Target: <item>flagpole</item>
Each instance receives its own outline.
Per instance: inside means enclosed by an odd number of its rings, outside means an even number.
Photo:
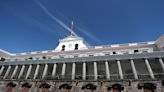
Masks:
[[[71,35],[73,35],[73,30],[74,32],[73,28],[74,30],[74,25],[72,20],[71,25]]]

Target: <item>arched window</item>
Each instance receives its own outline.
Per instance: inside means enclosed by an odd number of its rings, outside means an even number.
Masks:
[[[32,85],[28,83],[24,83],[22,86],[22,92],[31,92],[29,91]]]
[[[94,92],[95,89],[96,91],[97,86],[93,84],[87,84],[83,86],[82,85],[82,90],[84,90],[84,92]]]
[[[143,87],[144,92],[155,92],[154,89],[156,89],[156,85],[152,83],[145,83],[143,84],[138,84],[138,89],[142,89]]]
[[[75,44],[75,50],[78,50],[78,44]]]
[[[7,92],[13,92],[14,90],[14,86],[15,88],[16,84],[12,82],[11,82],[7,84]]]
[[[71,89],[73,87],[67,84],[63,84],[59,86],[60,92],[70,92]]]
[[[41,92],[49,92],[49,88],[52,86],[46,83],[42,83],[39,88],[43,89],[42,90]]]
[[[156,86],[152,83],[144,83],[143,89],[144,87],[144,92],[154,92],[154,89],[156,89]]]
[[[62,51],[65,51],[65,45],[62,46]]]
[[[124,86],[123,88],[122,85],[118,84],[115,84],[110,87],[108,87],[108,90],[112,90],[112,92],[121,92],[121,90],[124,90]]]

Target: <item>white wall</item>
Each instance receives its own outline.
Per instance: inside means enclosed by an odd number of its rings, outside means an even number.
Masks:
[[[82,50],[82,49],[86,48],[86,46],[82,40],[78,40],[76,41],[72,41],[64,42],[60,42],[58,46],[56,47],[55,51],[61,51],[62,50],[62,46],[65,45],[65,51],[70,51],[75,49],[75,44],[78,44],[78,50]]]

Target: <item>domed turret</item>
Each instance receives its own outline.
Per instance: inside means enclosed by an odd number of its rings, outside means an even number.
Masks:
[[[83,39],[84,38],[78,37],[80,36],[71,35],[69,36],[64,38],[60,40],[59,39],[59,44],[56,48],[55,51],[66,51],[77,50],[81,50],[86,48],[87,47]]]

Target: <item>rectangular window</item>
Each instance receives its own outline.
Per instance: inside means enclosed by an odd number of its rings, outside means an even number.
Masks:
[[[138,50],[134,50],[134,53],[138,53],[140,51]]]

